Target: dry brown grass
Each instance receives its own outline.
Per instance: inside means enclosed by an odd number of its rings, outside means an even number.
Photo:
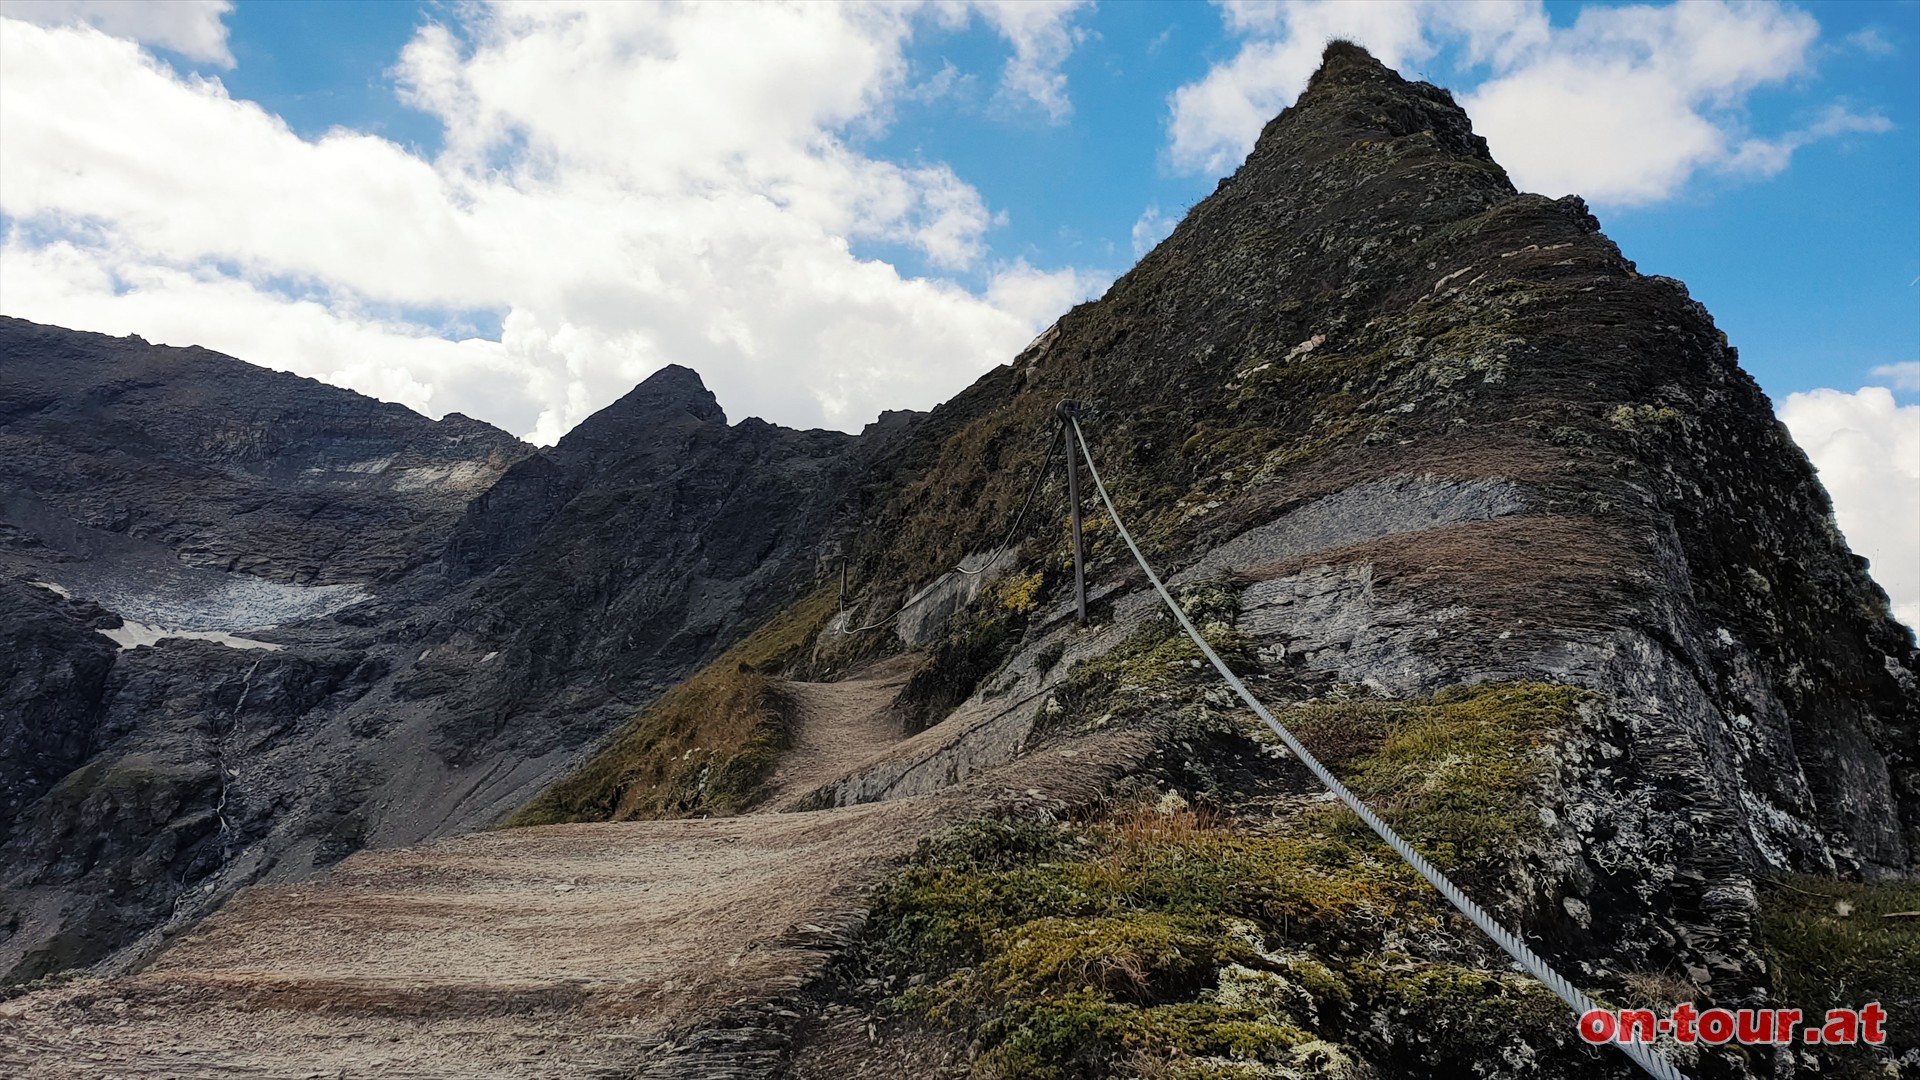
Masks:
[[[1644,569],[1648,557],[1636,547],[1629,532],[1617,523],[1583,515],[1529,515],[1466,523],[1398,535],[1248,569],[1239,576],[1246,581],[1269,580],[1298,573],[1313,566],[1372,563],[1377,588],[1438,607],[1463,607],[1502,618],[1568,626],[1603,625],[1645,585]]]
[[[1129,851],[1138,851],[1149,847],[1190,840],[1201,834],[1219,831],[1227,826],[1226,820],[1213,808],[1203,806],[1198,808],[1187,807],[1169,808],[1148,804],[1119,809],[1106,815],[1101,823],[1102,831],[1108,834],[1119,848]]]
[[[1515,424],[1486,426],[1428,436],[1415,446],[1366,445],[1350,441],[1308,457],[1272,483],[1243,486],[1217,510],[1184,524],[1173,536],[1179,543],[1191,536],[1212,537],[1214,543],[1273,519],[1292,508],[1354,486],[1398,476],[1419,475],[1460,482],[1498,478],[1522,484],[1546,483],[1565,478],[1573,467],[1563,449],[1541,443],[1533,434]]]

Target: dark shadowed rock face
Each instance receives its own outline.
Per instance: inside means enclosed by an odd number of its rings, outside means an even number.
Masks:
[[[118,650],[116,644],[95,629],[120,622],[93,605],[69,600],[50,591],[9,580],[0,583],[0,671],[0,770],[0,823],[7,822],[93,753],[92,719]]]
[[[270,371],[201,348],[173,348],[0,318],[0,488],[11,500],[0,520],[50,548],[85,547],[88,529],[158,544],[185,565],[302,584],[364,583],[433,559],[452,519],[529,448],[502,431],[454,413],[435,423],[407,409],[311,380]]]
[[[510,679],[519,695],[553,693],[537,723],[516,719],[515,744],[536,753],[597,734],[813,586],[831,536],[849,526],[849,493],[874,459],[884,457],[914,417],[897,413],[858,436],[830,431],[793,431],[750,418],[730,427],[713,396],[690,370],[671,365],[546,449],[519,463],[470,506],[452,534],[444,561],[449,578],[466,583],[452,647],[499,653],[500,675],[482,671],[442,709],[441,740],[452,754],[509,721],[510,714],[469,698],[492,681]]]
[[[433,422],[399,407],[213,354],[5,320],[0,326],[0,571],[0,858],[7,870],[0,967],[20,979],[115,953],[128,963],[250,881],[298,879],[362,846],[403,843],[490,823],[523,802],[584,746],[808,587],[855,476],[913,420],[899,413],[864,436],[783,430],[754,419],[731,426],[694,372],[668,367],[543,451],[461,416]]]

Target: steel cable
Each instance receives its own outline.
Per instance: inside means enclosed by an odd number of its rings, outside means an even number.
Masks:
[[[1229,685],[1330,792],[1348,807],[1446,899],[1517,962],[1571,1008],[1577,1020],[1598,1006],[1465,894],[1334,777],[1266,707],[1260,703],[1196,629],[1146,560],[1121,520],[1106,489],[1075,417],[1067,420],[1102,501],[1118,533],[1175,619]],[[1615,1045],[1647,1073],[1662,1080],[1688,1080],[1670,1061],[1643,1042],[1615,1041]]]

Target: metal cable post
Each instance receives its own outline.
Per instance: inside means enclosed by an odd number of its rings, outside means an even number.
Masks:
[[[1078,434],[1077,416],[1078,406],[1074,400],[1066,399],[1057,404],[1056,415],[1061,419],[1062,435],[1068,442],[1066,449],[1066,462],[1071,525],[1071,540],[1075,580],[1077,622],[1084,626],[1088,620],[1085,583],[1082,502],[1080,495],[1077,461],[1071,442]]]

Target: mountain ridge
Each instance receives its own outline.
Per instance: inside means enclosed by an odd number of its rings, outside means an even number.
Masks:
[[[1857,963],[1893,969],[1900,932],[1793,911],[1790,891],[1911,887],[1920,846],[1920,724],[1913,640],[1832,525],[1826,493],[1709,315],[1677,281],[1638,274],[1580,200],[1518,193],[1446,91],[1402,79],[1355,46],[1335,42],[1301,99],[1268,124],[1247,161],[1099,300],[1077,306],[1019,355],[924,416],[892,415],[860,436],[727,423],[694,372],[665,370],[551,448],[522,457],[460,512],[442,551],[363,603],[275,636],[290,647],[250,668],[206,642],[166,646],[112,665],[223,664],[200,718],[269,687],[267,716],[232,705],[226,727],[320,723],[326,740],[284,742],[288,756],[357,745],[408,755],[395,771],[350,777],[300,830],[262,796],[248,850],[287,866],[219,875],[176,932],[246,880],[289,889],[347,851],[442,836],[529,806],[558,828],[496,832],[467,842],[496,862],[627,819],[738,815],[741,832],[910,819],[931,832],[892,877],[872,877],[911,837],[894,833],[847,882],[807,881],[827,913],[740,946],[815,949],[806,981],[760,992],[755,1013],[690,1019],[661,1046],[723,1046],[689,1064],[756,1076],[891,1075],[928,1062],[1045,1075],[1618,1075],[1622,1060],[1576,1044],[1563,1012],[1317,804],[1312,782],[1225,698],[1090,504],[1089,626],[1075,626],[1057,468],[1005,557],[993,558],[1057,435],[1052,410],[1071,397],[1121,514],[1210,642],[1348,783],[1580,984],[1613,1000],[1756,1007]],[[808,793],[777,787],[781,756],[820,741],[818,703],[881,673],[900,691],[857,729],[899,733]],[[263,899],[206,924],[171,975],[226,986],[220,943],[284,935]],[[1685,1061],[1694,1076],[1798,1075],[1770,1054],[1699,1048]],[[55,917],[35,913],[32,975],[83,958]],[[411,993],[398,966],[358,1016],[449,1005]],[[1844,931],[1857,954],[1795,954],[1793,935]],[[91,610],[62,608],[70,633],[41,647],[74,652]],[[313,888],[330,896],[376,859],[357,856]],[[100,1024],[81,999],[47,998],[49,1014]],[[886,1009],[917,1014],[919,1024],[846,1025]],[[690,844],[691,821],[631,827]],[[669,994],[686,971],[640,978],[644,993]],[[97,819],[62,810],[41,816],[75,831]],[[381,856],[439,866],[433,846]]]
[[[135,964],[244,884],[308,877],[361,845],[392,845],[489,824],[514,808],[613,726],[784,604],[820,574],[815,548],[842,511],[835,493],[914,416],[900,413],[860,435],[791,432],[752,419],[731,426],[693,371],[666,368],[551,447],[537,449],[455,413],[435,422],[396,406],[199,349],[178,349],[8,320],[0,327],[0,661],[0,834],[8,928],[0,938],[0,969],[17,981],[79,963]]]

